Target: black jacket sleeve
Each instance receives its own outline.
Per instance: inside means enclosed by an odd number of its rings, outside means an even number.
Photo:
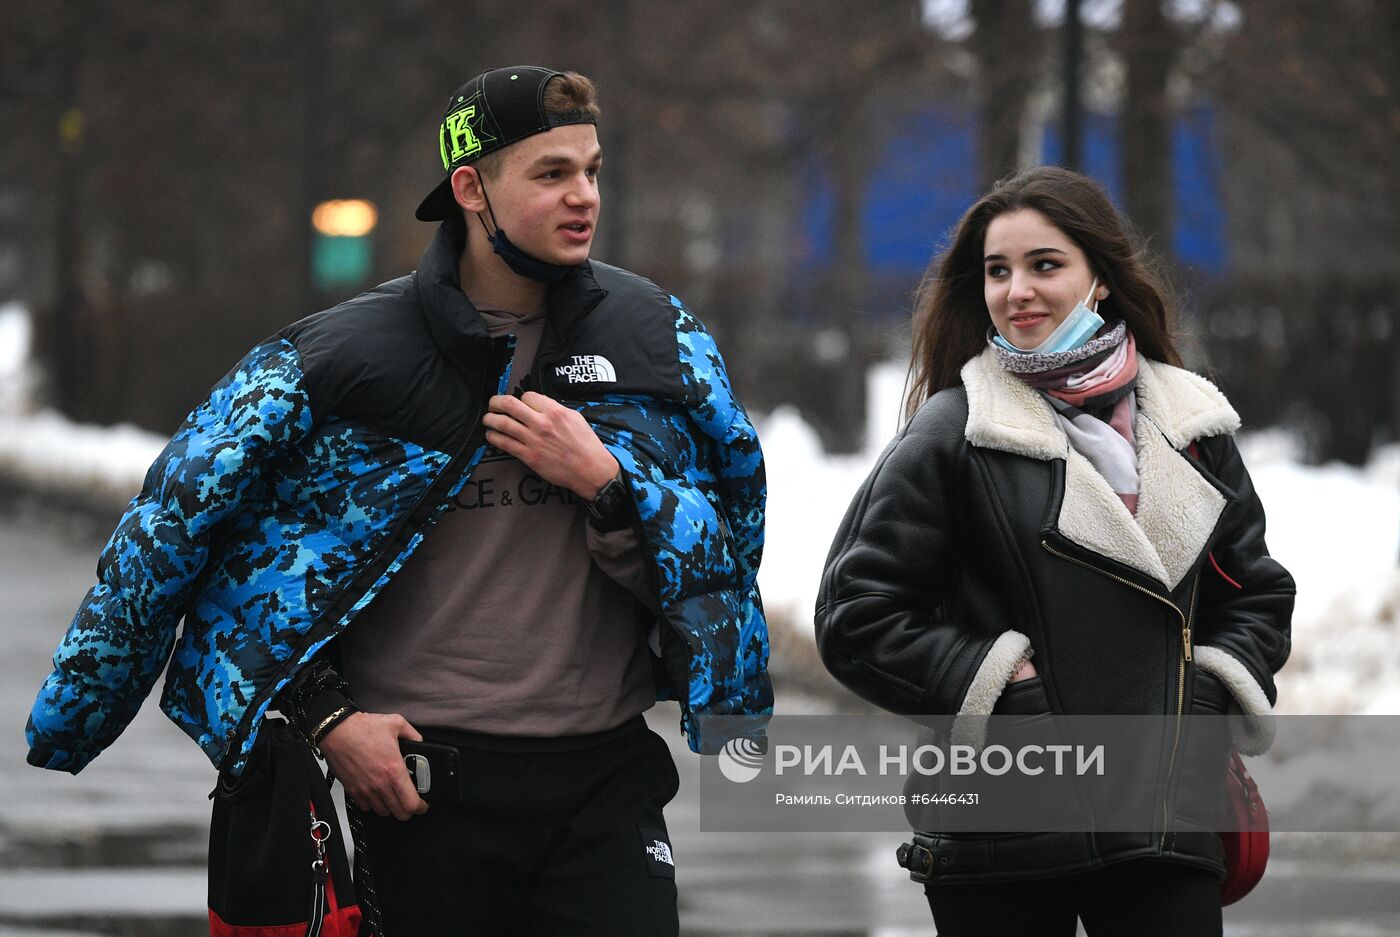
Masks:
[[[1205,468],[1230,490],[1235,500],[1226,510],[1203,575],[1197,619],[1196,643],[1221,649],[1243,664],[1272,705],[1277,701],[1273,675],[1283,666],[1290,652],[1290,627],[1296,587],[1289,572],[1269,555],[1265,542],[1265,513],[1233,438],[1221,436],[1198,440],[1199,457]]]
[[[942,614],[943,599],[955,579],[959,552],[958,505],[958,461],[963,457],[967,399],[960,388],[941,393],[927,402],[885,451],[855,497],[841,525],[826,562],[815,620],[817,642],[823,661],[833,675],[859,695],[888,710],[904,714],[949,715],[956,713],[996,636],[977,633]]]

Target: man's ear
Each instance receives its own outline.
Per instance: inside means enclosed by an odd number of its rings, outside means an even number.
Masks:
[[[471,166],[463,166],[454,170],[451,175],[451,185],[455,201],[468,213],[478,213],[487,210],[487,204],[478,169]]]

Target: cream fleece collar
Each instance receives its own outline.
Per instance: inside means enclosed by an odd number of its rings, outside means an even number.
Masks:
[[[1060,533],[1087,549],[1130,566],[1171,588],[1180,582],[1206,544],[1225,505],[1225,498],[1179,454],[1192,440],[1236,431],[1241,420],[1220,391],[1202,376],[1139,356],[1136,388],[1139,417],[1136,428],[1141,485],[1137,516],[1133,516],[1084,457],[1072,449],[1047,400],[1001,367],[989,349],[967,363],[961,371],[970,409],[964,435],[972,444],[1045,461],[1066,460],[1065,494],[1058,520]]]
[[[967,391],[969,412],[965,435],[972,444],[1044,460],[1064,458],[1069,448],[1067,437],[1056,423],[1051,406],[1034,390],[1000,367],[992,351],[985,350],[962,367],[961,376]],[[1163,434],[1174,449],[1183,450],[1192,440],[1237,431],[1241,420],[1222,393],[1207,379],[1188,371],[1138,356],[1137,398],[1139,409]]]

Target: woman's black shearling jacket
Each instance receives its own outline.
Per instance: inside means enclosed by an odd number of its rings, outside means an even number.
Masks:
[[[1272,740],[1273,675],[1287,659],[1294,581],[1265,550],[1263,511],[1232,437],[1240,419],[1214,385],[1190,372],[1141,358],[1136,387],[1140,494],[1135,518],[1085,458],[1071,448],[1044,398],[1002,369],[989,350],[964,366],[961,384],[929,399],[883,454],[849,508],[826,564],[816,615],[817,640],[824,662],[835,676],[864,698],[896,713],[958,716],[953,732],[994,711],[1011,676],[1032,656],[1044,691],[1037,705],[1056,714],[1163,715],[1212,711],[1227,691],[1246,716],[1234,745],[1246,754],[1263,751]],[[1164,822],[1139,833],[933,834],[932,882],[990,881],[1082,871],[1134,857],[1168,858],[1224,872],[1220,842],[1207,821],[1180,807],[1152,770],[1144,772],[1139,793],[1163,804]]]

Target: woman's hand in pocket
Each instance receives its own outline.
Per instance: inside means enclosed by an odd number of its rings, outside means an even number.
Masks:
[[[1008,683],[992,709],[992,716],[1037,716],[1050,714],[1051,708],[1042,678],[1038,675],[1033,675],[1025,679]]]

